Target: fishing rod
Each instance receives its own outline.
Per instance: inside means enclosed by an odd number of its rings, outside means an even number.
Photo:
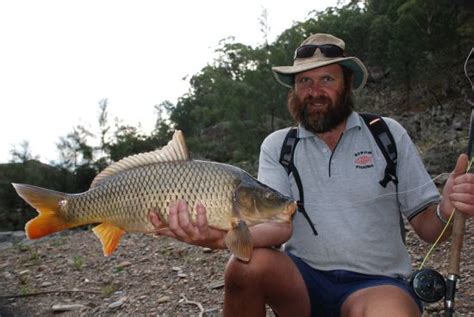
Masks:
[[[456,285],[460,275],[460,260],[462,247],[464,238],[465,224],[465,217],[463,213],[455,212],[452,233],[452,241],[449,260],[448,273],[446,281],[446,292],[444,304],[445,317],[452,317],[455,310],[455,301]],[[469,133],[469,138],[467,150],[467,154],[471,162],[473,149],[474,135],[474,102],[467,97],[466,98],[466,103],[471,106],[471,111]],[[472,57],[474,50],[473,46],[464,64],[464,72],[471,86],[471,94],[474,90],[474,86],[468,68],[474,64]]]
[[[454,313],[454,307],[456,287],[457,282],[460,276],[460,258],[462,246],[464,238],[465,222],[465,217],[463,213],[457,212],[453,209],[453,212],[438,238],[424,259],[419,269],[413,272],[409,280],[411,288],[419,299],[428,303],[433,303],[445,298],[444,305],[445,317],[452,317]],[[425,262],[451,223],[453,223],[452,236],[452,241],[449,260],[448,273],[446,281],[440,273],[430,268],[424,268]],[[465,101],[471,106],[471,112],[467,153],[471,165],[474,137],[474,103],[466,96]],[[474,46],[470,52],[464,65],[464,71],[468,80],[471,85],[471,90],[474,91],[474,86],[468,68],[474,65],[472,57],[474,50]],[[474,75],[474,68],[471,73]]]

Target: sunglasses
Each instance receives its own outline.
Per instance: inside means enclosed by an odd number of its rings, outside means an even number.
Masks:
[[[297,58],[307,58],[312,57],[318,48],[322,54],[326,57],[331,58],[336,57],[340,57],[344,56],[344,50],[338,46],[329,44],[317,45],[311,44],[307,44],[309,45],[305,45],[298,47],[295,51],[294,56],[294,60]]]

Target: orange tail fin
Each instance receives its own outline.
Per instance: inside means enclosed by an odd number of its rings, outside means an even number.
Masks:
[[[12,184],[20,197],[21,197],[29,204],[38,211],[39,215],[27,223],[25,227],[25,231],[29,239],[37,239],[52,233],[77,226],[76,224],[67,223],[65,219],[62,218],[59,212],[60,202],[64,200],[67,194],[50,190],[35,186],[24,184]]]

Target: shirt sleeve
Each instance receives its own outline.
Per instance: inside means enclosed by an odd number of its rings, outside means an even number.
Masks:
[[[285,169],[279,161],[280,153],[284,138],[288,130],[279,130],[269,135],[264,141],[261,146],[259,159],[258,178],[261,182],[287,196],[292,197],[291,189],[288,175]]]
[[[439,201],[439,192],[427,171],[421,158],[418,149],[404,128],[395,121],[391,120],[390,129],[399,137],[395,138],[397,146],[398,157],[397,168],[397,176],[399,181],[398,188],[398,198],[400,206],[400,211],[410,220],[430,205]]]

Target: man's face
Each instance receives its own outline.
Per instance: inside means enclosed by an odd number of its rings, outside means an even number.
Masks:
[[[290,111],[295,119],[303,125],[306,129],[315,133],[324,133],[332,130],[345,120],[349,116],[352,111],[352,107],[346,103],[346,95],[343,68],[337,64],[331,64],[329,65],[299,73],[295,75],[295,88],[293,96],[290,99]]]

